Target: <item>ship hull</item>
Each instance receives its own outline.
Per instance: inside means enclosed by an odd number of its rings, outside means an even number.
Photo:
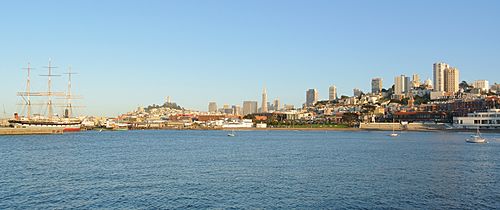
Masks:
[[[58,129],[62,128],[64,132],[76,132],[81,131],[81,122],[74,122],[54,121],[39,121],[19,120],[9,120],[9,123],[14,126],[12,127],[25,128],[58,128]]]

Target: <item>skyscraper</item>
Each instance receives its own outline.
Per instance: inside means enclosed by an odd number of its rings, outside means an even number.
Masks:
[[[444,75],[445,86],[444,87],[444,91],[450,93],[454,93],[458,92],[459,88],[459,71],[458,69],[453,67],[450,67],[446,69]]]
[[[318,93],[317,89],[310,89],[306,91],[306,106],[313,106],[318,100]]]
[[[444,71],[450,67],[448,64],[444,63],[434,63],[433,66],[433,80],[434,84],[433,85],[434,91],[445,91],[445,75]]]
[[[412,87],[412,83],[411,82],[410,77],[405,77],[404,80],[404,93],[409,93]]]
[[[394,79],[394,94],[400,95],[405,93],[405,86],[406,88],[405,82],[407,77],[404,75],[399,75],[401,76],[396,76]]]
[[[266,89],[267,88],[264,88],[262,94],[262,103],[261,112],[265,113],[268,112],[267,94]]]
[[[379,94],[381,91],[383,86],[382,82],[382,78],[372,78],[371,85],[371,90],[372,94]]]
[[[331,85],[329,88],[329,100],[332,101],[337,99],[337,90],[335,85]]]
[[[243,104],[243,115],[254,114],[252,113],[257,113],[257,103],[259,102],[255,101],[244,101]]]
[[[209,102],[208,108],[208,112],[211,113],[216,113],[217,111],[217,106],[216,102]]]
[[[275,111],[279,111],[280,109],[280,102],[279,98],[276,98],[273,103],[273,106]]]

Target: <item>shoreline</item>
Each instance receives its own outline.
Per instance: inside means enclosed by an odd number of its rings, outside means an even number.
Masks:
[[[368,129],[364,128],[352,128],[354,127],[346,128],[288,128],[257,128],[253,127],[253,128],[198,128],[185,128],[178,129],[180,128],[156,129],[130,129],[130,131],[137,130],[213,130],[232,131],[230,130],[239,131],[351,131],[355,132],[364,131],[384,131],[391,132],[393,129],[376,129],[372,128]],[[397,132],[475,132],[475,129],[405,129],[403,130],[394,130]],[[485,129],[480,131],[483,133],[500,133],[500,130],[494,130],[492,129],[490,130]]]

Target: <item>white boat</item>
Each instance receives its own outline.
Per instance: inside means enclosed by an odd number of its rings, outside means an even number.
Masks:
[[[394,125],[394,121],[393,119],[392,132],[392,133],[388,135],[391,137],[397,137],[398,135],[399,134],[395,133]]]
[[[486,143],[486,140],[483,136],[482,138],[480,131],[479,133],[479,129],[478,127],[477,132],[475,135],[471,135],[470,137],[466,139],[466,142],[471,143]]]
[[[234,130],[232,130],[232,132],[227,134],[227,136],[232,137],[236,136],[235,135]]]

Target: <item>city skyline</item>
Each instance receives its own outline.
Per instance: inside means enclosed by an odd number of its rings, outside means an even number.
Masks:
[[[57,67],[56,74],[65,72],[70,64],[78,74],[73,79],[73,93],[85,96],[80,103],[86,106],[80,113],[91,115],[115,116],[141,106],[161,103],[164,96],[172,96],[172,101],[184,107],[199,110],[206,110],[209,100],[222,104],[239,104],[243,101],[261,101],[261,90],[264,84],[269,92],[268,98],[279,98],[283,104],[292,104],[299,108],[304,102],[304,91],[310,88],[318,88],[319,100],[328,99],[328,87],[335,83],[338,96],[351,94],[354,88],[370,93],[372,77],[380,77],[387,83],[383,88],[388,88],[394,76],[418,74],[422,81],[432,77],[432,63],[447,62],[460,70],[460,81],[488,80],[490,84],[499,82],[498,66],[500,30],[495,26],[498,21],[499,2],[488,1],[454,4],[449,1],[435,2],[431,1],[411,2],[384,1],[380,2],[341,2],[325,1],[303,2],[294,1],[280,2],[167,2],[153,1],[148,3],[112,1],[108,2],[33,2],[28,3],[10,2],[4,4],[5,12],[0,15],[5,32],[0,41],[2,45],[0,69],[2,74],[0,96],[7,113],[18,111],[16,92],[24,90],[25,72],[20,70],[30,61],[34,70],[33,89],[44,90],[45,81],[36,75],[44,74],[43,68],[50,57]],[[439,8],[446,8],[462,15],[458,17],[442,16]],[[54,78],[55,89],[64,90],[66,83],[64,78]],[[431,31],[456,31],[453,36],[438,35]]]

